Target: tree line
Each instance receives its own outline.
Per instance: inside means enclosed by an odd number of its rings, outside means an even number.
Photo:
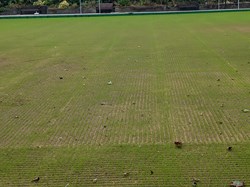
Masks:
[[[142,5],[153,4],[170,5],[168,4],[175,5],[189,3],[198,3],[202,5],[209,4],[214,4],[218,3],[218,0],[195,0],[197,1],[191,0],[101,0],[101,2],[114,2],[119,5],[123,5],[124,6],[134,4],[140,4]],[[7,7],[24,6],[37,5],[56,6],[65,1],[71,6],[79,6],[79,1],[81,0],[0,0],[0,7]],[[220,0],[220,3],[224,3],[226,4],[233,3],[237,4],[238,0]],[[98,1],[96,0],[82,0],[82,3],[86,3]],[[240,0],[240,2],[245,2],[248,0]]]

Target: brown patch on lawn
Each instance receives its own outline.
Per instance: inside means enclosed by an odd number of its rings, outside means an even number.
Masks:
[[[0,69],[1,69],[7,66],[10,66],[11,63],[5,58],[0,58]]]
[[[2,94],[1,96],[0,94],[0,104],[7,106],[20,106],[24,105],[30,101],[30,99],[21,94],[13,95],[6,94]]]
[[[250,26],[235,26],[234,29],[243,33],[250,33]]]

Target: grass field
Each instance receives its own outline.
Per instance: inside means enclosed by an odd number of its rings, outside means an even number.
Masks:
[[[192,186],[192,177],[199,178],[198,186],[222,187],[227,186],[234,179],[243,180],[250,186],[250,113],[241,111],[250,107],[250,12],[172,15],[67,18],[0,20],[0,186],[63,186],[155,186],[184,187]],[[177,140],[182,141],[184,145],[180,150],[172,143]],[[39,176],[41,181],[32,184],[32,179]],[[234,147],[231,152],[227,151],[228,146]],[[112,85],[107,85],[108,81],[112,81]],[[124,172],[130,173],[124,177]]]

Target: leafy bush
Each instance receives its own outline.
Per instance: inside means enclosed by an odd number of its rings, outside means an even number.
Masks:
[[[73,3],[71,6],[71,8],[78,8],[78,4],[77,3]]]
[[[22,5],[14,3],[13,3],[9,3],[7,7],[10,8],[18,8]]]
[[[118,4],[121,6],[129,6],[130,4],[130,0],[118,0]]]
[[[59,4],[58,8],[63,9],[65,9],[69,7],[69,3],[65,0],[64,0]]]
[[[5,12],[7,9],[8,11],[8,9],[4,7],[0,7],[0,13]]]
[[[94,7],[96,6],[96,1],[92,0],[86,0],[88,1],[84,1],[83,6],[87,8]]]
[[[34,2],[33,5],[36,6],[41,6],[45,5],[46,2],[41,0],[38,0]]]

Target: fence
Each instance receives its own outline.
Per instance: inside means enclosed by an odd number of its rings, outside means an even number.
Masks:
[[[171,11],[175,11],[198,10],[211,10],[220,9],[218,10],[225,9],[241,9],[250,8],[250,2],[242,1],[238,0],[237,2],[229,3],[226,1],[218,0],[217,2],[215,1],[207,3],[206,2],[202,4],[196,3],[183,3],[175,4],[171,3],[167,4],[139,5],[121,6],[117,4],[113,4],[112,12],[152,12]],[[54,8],[47,7],[46,11],[40,11],[37,13],[44,14],[77,14],[96,13],[101,12],[99,13],[106,12],[101,7],[105,7],[101,1],[97,2],[94,6],[85,6],[83,2],[81,2],[85,0],[79,0],[79,4],[83,6],[81,6],[64,9]],[[32,8],[23,7],[19,8],[10,8],[0,7],[0,15],[7,15],[34,14],[35,10],[40,9],[36,6],[32,12]]]

